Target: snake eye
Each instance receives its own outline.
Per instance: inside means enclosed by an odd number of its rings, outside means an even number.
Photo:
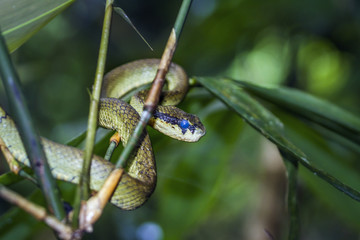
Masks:
[[[185,120],[181,120],[181,123],[180,121],[179,125],[183,130],[186,130],[190,125],[189,121]]]

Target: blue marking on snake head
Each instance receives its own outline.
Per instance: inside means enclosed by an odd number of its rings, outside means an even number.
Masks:
[[[180,121],[179,125],[182,130],[182,133],[185,134],[186,130],[189,128],[190,124],[188,120],[186,120],[184,119]]]

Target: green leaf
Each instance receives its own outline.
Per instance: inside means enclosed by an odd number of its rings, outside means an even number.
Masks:
[[[2,33],[6,40],[9,51],[13,52],[24,43],[33,35],[44,26],[53,18],[63,11],[67,7],[75,1],[73,0],[2,0],[0,2],[0,25]]]
[[[221,78],[208,78],[196,77],[196,80],[218,97],[234,110],[248,123],[263,135],[282,149],[286,149],[286,152],[290,152],[299,159],[306,159],[305,154],[284,137],[283,131],[283,123],[274,115],[248,94],[233,81],[229,79]]]
[[[79,146],[84,140],[86,137],[87,131],[84,131],[81,133],[77,136],[76,136],[67,142],[66,145],[70,146],[75,147]]]
[[[360,186],[359,166],[356,164],[358,157],[358,153],[345,148],[342,148],[340,144],[335,144],[323,138],[323,136],[308,126],[296,116],[293,116],[288,113],[276,109],[276,113],[282,120],[286,127],[286,134],[296,146],[302,149],[314,165],[321,167],[325,171],[329,172],[344,183],[358,190]],[[318,177],[300,166],[299,170],[299,175],[310,190],[318,195],[314,199],[328,206],[334,214],[341,216],[343,220],[353,224],[356,228],[360,229],[360,223],[357,218],[360,214],[360,206],[358,202],[354,201],[330,186],[323,181],[320,181]]]
[[[280,150],[284,154],[286,154],[289,160],[295,159],[313,173],[326,181],[339,190],[343,192],[355,200],[360,201],[360,193],[352,188],[343,183],[330,174],[329,174],[313,165],[312,163],[304,153],[290,142],[285,136],[282,122],[269,111],[242,89],[236,81],[227,78],[195,77],[195,79],[211,92],[219,98],[242,117],[247,122],[264,136],[277,145]]]
[[[240,86],[254,94],[301,116],[325,127],[359,144],[360,142],[360,118],[326,101],[301,91],[284,87],[264,87],[256,85],[243,81],[236,81]]]
[[[1,174],[0,177],[0,184],[5,185],[5,186],[8,185],[15,183],[23,179],[18,175],[14,174],[16,173],[10,172],[6,172],[8,173]]]
[[[299,219],[297,195],[297,183],[298,167],[298,163],[294,164],[292,160],[288,159],[287,158],[287,154],[282,154],[282,157],[287,161],[284,161],[286,169],[287,169],[288,183],[287,190],[287,205],[289,213],[289,235],[288,239],[291,240],[295,240],[299,239],[299,224],[300,220]]]

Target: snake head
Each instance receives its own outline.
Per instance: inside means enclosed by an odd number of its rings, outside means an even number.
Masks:
[[[195,142],[199,140],[206,132],[204,125],[201,122],[199,118],[195,115],[187,113],[173,106],[159,106],[157,110],[154,113],[154,119],[150,123],[154,128],[164,134],[176,139],[189,142]]]

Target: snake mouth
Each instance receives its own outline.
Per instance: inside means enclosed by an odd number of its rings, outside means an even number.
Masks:
[[[204,127],[202,125],[201,129],[200,127],[197,127],[193,130],[195,131],[190,131],[189,129],[183,134],[182,135],[177,137],[177,139],[187,142],[197,142],[202,137],[206,134],[206,131]]]

